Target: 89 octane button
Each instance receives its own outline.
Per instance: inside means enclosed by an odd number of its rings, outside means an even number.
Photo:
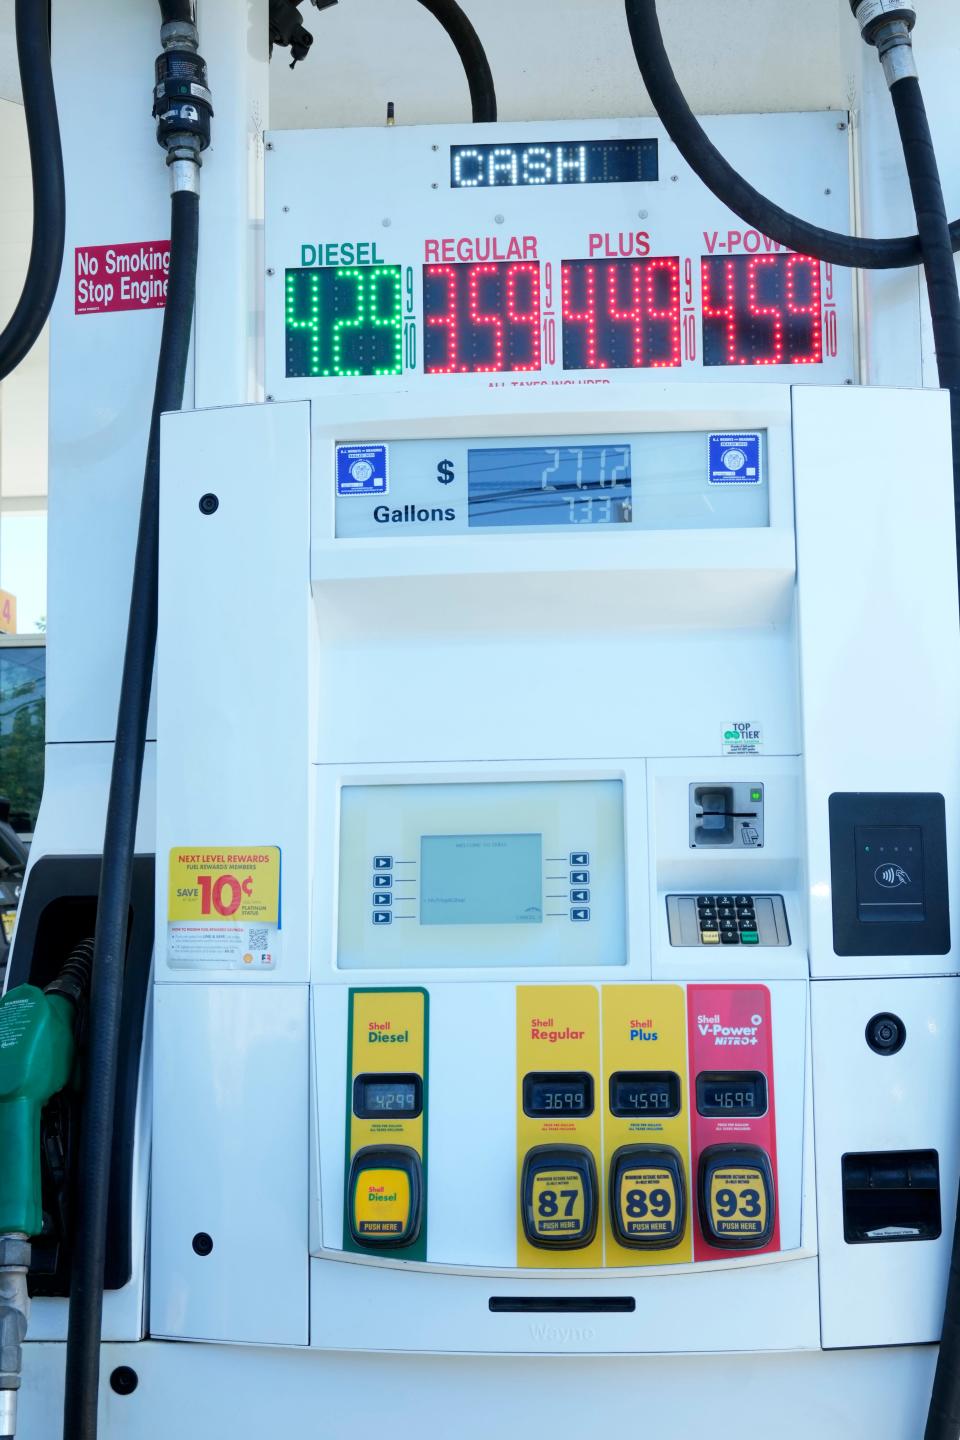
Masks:
[[[673,1147],[649,1145],[629,1145],[620,1148],[614,1155],[611,1165],[610,1198],[613,1229],[618,1242],[625,1247],[644,1249],[670,1248],[677,1245],[683,1237],[686,1217],[686,1200],[683,1164],[679,1153]]]

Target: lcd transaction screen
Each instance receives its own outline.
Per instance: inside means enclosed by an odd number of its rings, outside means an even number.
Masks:
[[[610,526],[632,521],[631,447],[626,444],[595,445],[521,446],[468,450],[468,523],[470,527]]]
[[[422,835],[420,849],[420,925],[513,924],[542,924],[542,838],[541,834]]]

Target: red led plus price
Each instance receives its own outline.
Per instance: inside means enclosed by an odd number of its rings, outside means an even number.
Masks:
[[[502,263],[432,264],[423,267],[425,372],[429,374],[533,371],[541,369],[541,341],[540,265],[534,261]]]
[[[705,366],[753,365],[773,366],[822,364],[823,358],[823,324],[819,261],[810,256],[790,254],[724,257],[712,256],[701,258],[703,337],[703,362]]]
[[[681,320],[680,265],[678,257],[652,257],[601,262],[580,260],[562,262],[563,369],[634,368],[669,368],[681,365]]]

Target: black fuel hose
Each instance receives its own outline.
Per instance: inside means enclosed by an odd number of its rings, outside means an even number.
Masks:
[[[61,273],[65,236],[65,194],[63,160],[51,64],[48,7],[46,0],[16,0],[15,15],[17,49],[31,162],[33,205],[33,224],[30,256],[22,293],[11,318],[0,335],[0,381],[12,372],[30,351],[41,332],[50,313]]]
[[[420,2],[443,26],[456,48],[466,74],[471,98],[472,118],[475,123],[497,121],[497,105],[493,78],[484,48],[471,22],[456,0],[420,0]]]
[[[919,81],[915,76],[905,76],[891,84],[890,92],[901,140],[917,220],[930,309],[940,385],[950,393],[954,496],[958,551],[960,556],[960,292],[951,236],[935,152]]]
[[[156,641],[158,600],[159,425],[161,413],[181,408],[195,299],[199,216],[199,195],[181,189],[172,195],[170,269],[145,470],[107,813],[97,913],[78,1171],[78,1211],[69,1310],[64,1408],[63,1440],[96,1440],[100,1345],[109,1181],[114,1119],[116,1065],[136,827]]]
[[[689,108],[667,55],[657,13],[656,0],[625,0],[627,21],[637,64],[654,109],[686,162],[711,192],[747,224],[793,251],[812,255],[829,263],[855,268],[878,269],[916,266],[924,260],[920,235],[887,239],[853,237],[812,225],[782,209],[751,186],[716,149]],[[948,226],[952,251],[960,251],[960,219]]]
[[[178,22],[188,24],[195,27],[197,18],[195,0],[159,0],[161,15],[161,24],[165,24]]]

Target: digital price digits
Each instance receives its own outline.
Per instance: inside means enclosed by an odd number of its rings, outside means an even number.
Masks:
[[[562,261],[563,369],[670,368],[681,365],[681,313],[680,262],[678,257],[651,257],[602,262],[583,260]]]
[[[427,374],[539,371],[541,364],[541,310],[539,261],[430,264],[423,268],[424,320],[424,366]]]
[[[398,265],[316,267],[286,270],[285,283],[286,376],[315,378],[401,375],[403,367],[403,325],[401,271]]]
[[[695,294],[689,273],[682,287],[680,258],[650,256],[601,260],[574,259],[560,262],[560,310],[563,370],[675,369],[686,359],[695,359]],[[549,264],[542,290],[540,261],[530,260],[424,264],[423,268],[424,371],[429,375],[535,372],[553,363],[555,325]],[[809,256],[785,253],[700,257],[703,367],[817,365],[825,360],[820,262]],[[312,267],[286,270],[286,373],[288,377],[396,376],[404,370],[404,325],[410,321],[412,282],[405,316],[399,265]]]
[[[801,255],[705,256],[701,261],[703,360],[704,366],[756,365],[761,366],[822,364],[823,345],[820,264],[814,257]]]

